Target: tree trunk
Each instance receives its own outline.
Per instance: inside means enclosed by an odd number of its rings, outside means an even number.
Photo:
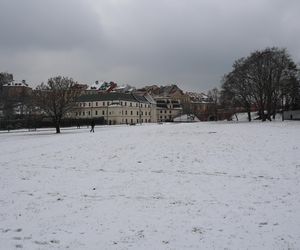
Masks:
[[[57,123],[55,127],[56,129],[56,133],[60,133],[60,125],[58,124]]]
[[[60,130],[61,118],[58,116],[54,117],[53,118],[53,122],[55,126],[56,130],[56,133],[60,133]]]
[[[261,118],[264,123],[266,120],[266,113],[265,115],[264,110],[261,110],[260,113]]]

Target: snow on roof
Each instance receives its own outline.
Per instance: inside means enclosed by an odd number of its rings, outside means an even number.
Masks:
[[[4,84],[3,86],[8,87],[18,87],[19,86],[28,87],[28,84],[24,81],[20,82],[12,82]]]
[[[96,81],[91,85],[89,86],[88,90],[98,90],[104,83],[104,81]]]
[[[190,98],[192,102],[208,103],[210,102],[210,98],[205,94],[204,93],[190,92],[186,92],[186,93]]]

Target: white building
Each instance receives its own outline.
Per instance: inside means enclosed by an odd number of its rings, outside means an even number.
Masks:
[[[157,122],[156,115],[156,104],[151,102],[144,96],[139,96],[132,93],[119,93],[114,92],[110,93],[101,93],[90,95],[84,95],[79,97],[77,101],[77,106],[72,113],[72,117],[79,119],[85,119],[98,118],[102,117],[108,125],[121,124],[151,123]]]

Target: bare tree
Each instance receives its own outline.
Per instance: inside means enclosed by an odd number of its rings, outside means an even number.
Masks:
[[[224,76],[222,86],[221,97],[226,106],[243,107],[247,113],[249,122],[251,121],[251,107],[253,102],[253,98],[251,94],[251,87],[246,76],[246,68],[244,65],[245,59],[241,58],[234,63],[233,67],[233,71],[228,74]]]
[[[285,110],[291,110],[300,109],[300,72],[298,72],[297,76],[292,78],[288,80],[281,90],[281,99],[282,105]]]
[[[290,93],[289,84],[293,78],[297,75],[298,70],[296,65],[292,60],[290,56],[285,49],[279,49],[275,47],[273,48],[268,48],[262,51],[256,51],[251,53],[249,57],[238,60],[233,66],[233,71],[228,74],[222,89],[229,93],[233,93],[235,100],[241,103],[246,107],[248,105],[253,103],[258,109],[262,121],[271,120],[271,116],[275,117],[281,98],[284,88],[286,93]]]
[[[38,86],[34,92],[34,97],[36,105],[50,117],[51,117],[56,129],[56,133],[60,133],[60,128],[62,119],[66,116],[66,114],[72,110],[75,106],[75,102],[81,91],[76,86],[77,82],[76,82],[71,78],[58,76],[49,79],[47,84],[42,83],[42,84]]]
[[[297,72],[297,68],[290,56],[285,49],[272,48],[268,48],[262,51],[257,51],[253,52],[247,60],[246,65],[248,73],[247,77],[251,85],[253,96],[255,100],[261,116],[262,120],[265,121],[266,119],[271,120],[271,116],[275,116],[276,111],[280,97],[281,90],[286,87],[286,85],[290,80]]]

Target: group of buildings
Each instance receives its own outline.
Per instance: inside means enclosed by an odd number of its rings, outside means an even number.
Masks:
[[[176,85],[161,86],[153,85],[137,89],[128,85],[120,86],[113,82],[101,82],[97,81],[91,86],[80,84],[77,87],[81,89],[81,94],[77,100],[74,108],[67,117],[81,120],[86,119],[95,119],[102,118],[108,124],[129,124],[144,123],[167,122],[172,122],[176,118],[188,114],[193,114],[189,117],[199,117],[209,110],[210,101],[207,95],[200,93],[185,92]],[[20,82],[13,82],[3,86],[3,93],[10,98],[16,97],[21,100],[24,93],[30,93],[33,91],[26,81]],[[14,107],[16,113],[21,115],[27,112],[21,104]]]
[[[107,124],[130,124],[143,123],[166,122],[173,122],[175,118],[182,116],[183,114],[192,113],[197,117],[197,113],[208,111],[209,103],[209,98],[204,94],[199,94],[188,92],[184,93],[177,85],[161,86],[154,85],[136,89],[128,85],[119,87],[116,83],[100,83],[97,81],[94,85],[86,88],[78,99],[76,106],[71,115],[77,119],[90,118],[98,118],[103,117]]]
[[[186,122],[216,120],[231,119],[232,115],[240,110],[228,110],[219,108],[216,113],[217,105],[211,100],[209,96],[203,93],[185,92],[176,85],[159,86],[155,85],[148,86],[138,89],[128,85],[120,86],[113,82],[102,82],[96,81],[92,86],[79,84],[75,87],[80,89],[81,94],[77,99],[73,109],[67,115],[68,118],[82,122],[93,119],[100,120],[109,125],[165,122]],[[12,81],[1,86],[2,98],[6,98],[5,102],[0,103],[0,119],[4,117],[4,111],[19,116],[30,116],[32,112],[32,107],[28,109],[28,100],[34,90],[24,81],[18,82]],[[284,114],[284,119],[300,119],[300,115],[299,111],[286,111]]]

